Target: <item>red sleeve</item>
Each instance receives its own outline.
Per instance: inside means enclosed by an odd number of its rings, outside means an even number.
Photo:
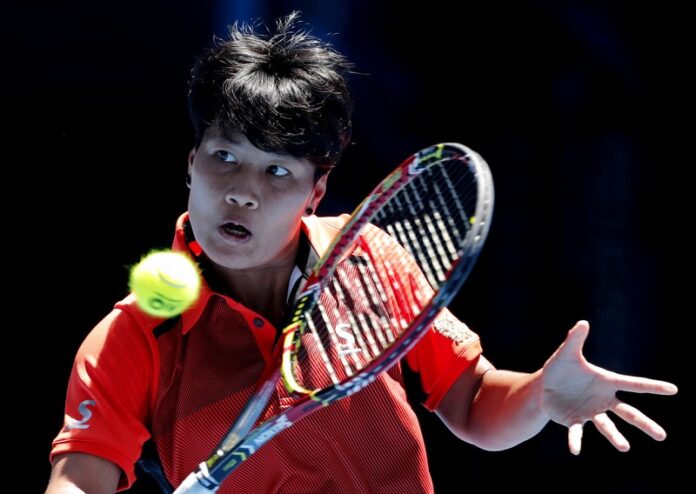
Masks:
[[[119,490],[129,487],[135,480],[134,465],[140,456],[142,445],[150,436],[147,426],[154,397],[157,355],[155,338],[150,331],[144,330],[127,312],[115,309],[91,331],[79,349],[73,365],[68,387],[65,411],[64,426],[54,440],[51,455],[51,462],[56,455],[72,452],[92,454],[106,459],[118,465],[125,474],[119,484]]]
[[[479,337],[445,308],[437,318],[431,328],[405,357],[410,368],[419,374],[422,388],[427,395],[427,399],[423,403],[428,410],[434,411],[456,380],[482,353]]]

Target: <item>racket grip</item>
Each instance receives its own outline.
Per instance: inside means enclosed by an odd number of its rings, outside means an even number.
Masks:
[[[174,492],[173,494],[206,494],[216,492],[220,486],[220,484],[208,474],[208,469],[206,463],[204,462],[200,464],[198,469],[187,476],[184,480]]]

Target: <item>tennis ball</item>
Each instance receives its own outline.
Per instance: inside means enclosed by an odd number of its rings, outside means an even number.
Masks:
[[[198,297],[200,291],[201,281],[199,271],[196,264],[185,254],[167,250],[150,252],[131,268],[129,282],[130,289],[135,295],[137,304],[145,313],[158,317],[168,318],[178,315],[192,305]]]

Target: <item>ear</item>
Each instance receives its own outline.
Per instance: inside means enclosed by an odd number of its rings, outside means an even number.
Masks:
[[[193,165],[194,160],[196,153],[196,147],[192,148],[188,155],[188,173],[190,176]]]
[[[316,182],[314,186],[310,200],[308,206],[312,208],[315,212],[326,191],[328,177],[328,173],[321,176]]]

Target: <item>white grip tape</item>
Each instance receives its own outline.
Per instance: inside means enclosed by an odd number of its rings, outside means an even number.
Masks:
[[[213,493],[217,491],[220,485],[208,475],[207,465],[205,463],[201,463],[198,470],[189,474],[174,492],[173,494],[204,494]]]

